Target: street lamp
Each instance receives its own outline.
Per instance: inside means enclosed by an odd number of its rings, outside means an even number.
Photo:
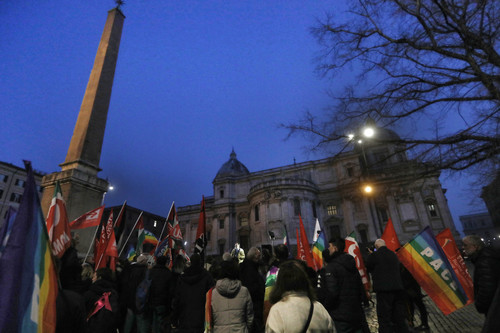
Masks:
[[[361,169],[362,175],[361,179],[364,181],[369,179],[369,167],[367,159],[364,148],[364,139],[369,139],[374,137],[375,133],[374,128],[370,126],[366,126],[357,132],[357,135],[352,133],[348,134],[347,137],[349,141],[358,144],[362,154],[362,158]],[[382,228],[377,212],[376,207],[373,196],[374,196],[374,189],[373,185],[369,184],[363,184],[362,188],[362,192],[367,195],[369,207],[370,216],[373,222],[374,229],[376,233],[382,234]]]

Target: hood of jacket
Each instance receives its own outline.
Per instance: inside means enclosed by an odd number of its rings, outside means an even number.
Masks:
[[[201,267],[195,267],[191,266],[191,267],[186,268],[184,272],[180,277],[181,280],[190,285],[193,285],[197,283],[204,278],[205,274],[209,274]]]
[[[347,271],[352,272],[357,272],[358,270],[356,266],[355,260],[354,257],[346,253],[341,252],[337,252],[332,255],[331,254],[331,259],[332,263],[333,261],[339,264],[344,267]]]
[[[225,279],[218,280],[215,287],[218,292],[223,296],[228,298],[232,298],[235,297],[241,288],[241,284],[242,285],[240,280],[232,280],[227,278],[223,278]]]

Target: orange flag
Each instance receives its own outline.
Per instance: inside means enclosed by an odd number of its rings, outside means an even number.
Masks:
[[[305,230],[302,220],[301,216],[299,214],[300,230],[300,236],[302,248],[305,254],[306,261],[307,265],[315,270],[316,270],[316,265],[315,267],[314,261],[311,250]]]
[[[474,299],[473,282],[465,264],[465,262],[460,253],[453,236],[449,228],[446,228],[435,237],[442,248],[452,267],[469,300],[466,304],[472,303]]]
[[[56,182],[54,194],[49,209],[46,221],[47,229],[53,253],[56,257],[61,258],[66,250],[71,246],[71,234],[65,204],[59,182]]]
[[[385,229],[381,237],[386,243],[387,248],[395,252],[396,250],[397,249],[401,247],[401,245],[394,228],[393,222],[392,221],[390,217],[385,227]]]

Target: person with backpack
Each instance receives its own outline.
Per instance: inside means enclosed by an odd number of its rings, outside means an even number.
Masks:
[[[166,332],[170,326],[170,322],[169,318],[170,314],[172,299],[172,294],[174,290],[173,282],[174,281],[172,272],[167,267],[167,257],[161,256],[156,259],[156,264],[150,271],[151,282],[149,298],[150,310],[152,314],[152,332],[155,333]]]
[[[87,332],[91,333],[104,333],[115,332],[121,320],[119,313],[118,298],[118,294],[116,290],[112,271],[108,268],[100,268],[94,273],[93,282],[88,291],[84,293],[85,304],[87,315]]]
[[[137,291],[139,286],[146,276],[146,272],[148,271],[148,255],[142,254],[137,257],[136,263],[131,265],[126,274],[122,277],[123,279],[122,292],[124,293],[123,298],[126,304],[127,310],[124,326],[124,333],[131,333],[137,331],[138,333],[149,332],[151,328],[151,322],[147,317],[147,316],[137,309]]]

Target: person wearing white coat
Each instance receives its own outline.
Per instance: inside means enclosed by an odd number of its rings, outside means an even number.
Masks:
[[[280,269],[275,286],[272,291],[270,298],[272,305],[266,324],[266,333],[300,333],[304,332],[313,333],[334,332],[333,320],[323,305],[315,300],[314,292],[307,275],[300,262],[295,260],[291,260],[280,265]]]

